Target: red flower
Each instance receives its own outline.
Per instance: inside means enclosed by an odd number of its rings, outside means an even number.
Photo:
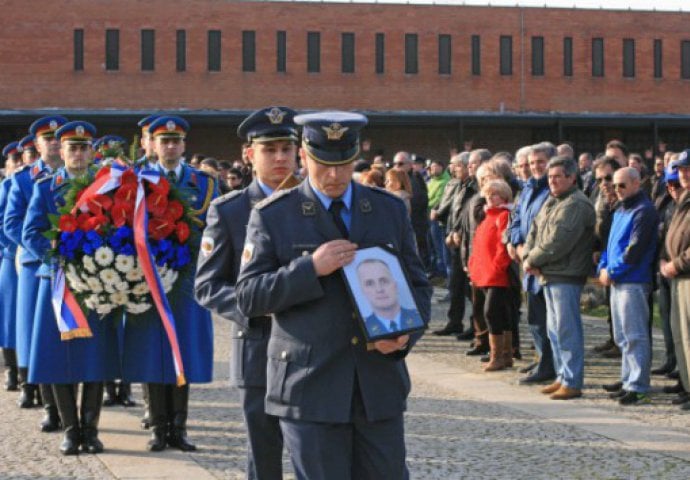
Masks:
[[[162,195],[167,197],[170,190],[170,185],[165,177],[161,176],[157,184],[152,183],[148,183],[149,187],[152,192],[156,192]]]
[[[169,236],[175,229],[175,223],[168,220],[164,218],[154,218],[149,221],[148,226],[148,232],[151,237],[156,240],[160,240],[165,238]]]
[[[166,214],[166,217],[168,217],[175,221],[179,220],[183,216],[184,212],[184,208],[180,202],[176,200],[173,200],[168,203]]]
[[[67,214],[63,214],[60,218],[58,227],[61,232],[73,233],[78,227],[78,223],[77,218],[71,215]]]
[[[116,200],[110,212],[111,217],[114,225],[118,228],[122,226],[126,223],[130,225],[133,223],[134,203],[124,201],[120,201],[116,199]]]
[[[135,183],[123,183],[117,190],[114,197],[116,202],[121,201],[131,203],[133,205],[136,199],[137,189],[137,185],[135,180]]]
[[[189,238],[190,234],[190,228],[188,224],[184,222],[178,222],[175,227],[177,237],[180,243],[185,243],[188,238]]]
[[[88,219],[86,223],[87,227],[87,230],[93,230],[100,231],[101,227],[108,224],[108,219],[105,215],[99,214],[100,215],[95,215]]]
[[[138,181],[137,176],[132,169],[127,169],[127,170],[123,172],[121,179],[121,185],[126,185],[128,186],[133,185],[137,186],[136,185]]]
[[[147,195],[146,201],[146,205],[149,212],[155,217],[162,217],[166,213],[168,204],[167,195],[154,191]]]
[[[91,215],[87,213],[80,213],[77,217],[77,222],[80,230],[86,231],[90,230],[88,223],[92,215]]]
[[[86,204],[90,212],[96,215],[101,215],[105,212],[109,211],[112,206],[113,202],[111,198],[106,195],[96,194],[87,200]]]

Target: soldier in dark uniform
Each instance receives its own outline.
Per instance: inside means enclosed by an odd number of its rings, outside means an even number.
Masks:
[[[37,273],[42,261],[25,248],[22,242],[22,230],[34,183],[57,170],[63,163],[60,154],[60,145],[55,136],[55,131],[68,121],[63,116],[48,116],[36,120],[30,127],[30,134],[34,136],[34,142],[41,156],[35,162],[19,170],[13,175],[5,212],[3,228],[7,237],[18,246],[19,267],[18,274],[17,317],[16,331],[17,335],[17,357],[22,390],[19,401],[20,408],[29,408],[33,406],[37,388],[28,382],[30,351],[39,280]],[[39,388],[46,415],[41,424],[42,431],[48,432],[60,429],[60,420],[50,386],[44,385]],[[28,154],[22,159],[27,160],[32,157]]]
[[[136,160],[135,164],[139,166],[145,166],[149,168],[154,168],[157,162],[156,154],[154,146],[154,142],[149,132],[149,128],[152,123],[160,117],[160,115],[155,114],[144,117],[137,124],[141,129],[140,147],[144,150],[144,155]]]
[[[266,393],[266,354],[271,325],[270,316],[247,318],[237,310],[235,289],[250,211],[255,204],[271,195],[296,168],[298,128],[293,121],[295,112],[285,107],[269,107],[252,113],[239,127],[238,136],[250,143],[247,153],[255,172],[254,180],[247,188],[224,195],[212,203],[207,216],[207,225],[203,235],[195,285],[195,294],[199,303],[221,317],[232,321],[231,384],[240,388],[248,439],[248,454],[247,477],[251,479],[282,479],[282,437],[277,417],[265,413],[264,401]]]
[[[168,445],[188,452],[197,448],[187,440],[186,427],[188,414],[189,384],[177,386],[177,378],[170,346],[157,310],[153,308],[140,315],[127,315],[125,322],[123,348],[123,381],[148,383],[149,416],[153,433],[148,445],[150,451],[164,450]],[[212,200],[218,195],[215,181],[208,175],[181,163],[189,124],[184,119],[174,116],[161,116],[149,125],[149,132],[153,139],[159,163],[154,166],[180,193],[190,205],[201,224],[205,223],[206,212]],[[170,301],[187,383],[207,383],[212,381],[213,353],[213,330],[210,313],[195,302],[193,293],[194,269],[189,269],[177,282],[178,292]]]
[[[103,452],[103,445],[98,438],[98,428],[103,392],[103,382],[119,376],[119,356],[116,327],[111,317],[100,318],[95,312],[85,312],[93,337],[70,339],[68,334],[59,332],[52,304],[52,294],[54,267],[47,254],[50,248],[50,240],[43,235],[51,226],[49,215],[58,215],[58,208],[65,204],[64,197],[72,180],[88,175],[93,152],[90,143],[97,130],[89,122],[76,121],[67,123],[55,132],[56,137],[61,143],[61,151],[66,165],[54,174],[36,182],[28,208],[22,236],[23,244],[28,251],[43,262],[37,272],[40,282],[37,298],[29,368],[29,380],[35,383],[51,384],[64,429],[64,435],[60,450],[64,455],[76,455],[80,448],[83,452],[93,454]],[[77,406],[78,383],[82,383],[79,412]]]
[[[273,323],[268,348],[266,412],[280,417],[281,429],[298,479],[363,479],[368,478],[400,480],[408,477],[405,456],[403,416],[410,384],[404,358],[420,334],[401,336],[367,345],[340,269],[353,260],[356,248],[384,244],[396,251],[409,274],[412,291],[424,322],[429,320],[431,289],[416,251],[411,223],[404,202],[388,193],[351,182],[355,161],[359,156],[359,132],[368,120],[362,115],[343,112],[324,112],[295,116],[295,122],[303,126],[301,157],[307,166],[308,178],[300,186],[276,194],[257,205],[250,215],[242,267],[236,288],[237,300],[241,313],[250,318],[273,314]]]

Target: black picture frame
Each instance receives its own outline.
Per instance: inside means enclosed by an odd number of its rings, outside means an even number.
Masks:
[[[426,326],[422,318],[411,288],[407,273],[396,252],[386,246],[371,246],[357,249],[353,261],[341,269],[357,317],[367,342],[374,342],[378,340],[394,338],[417,331],[424,330]],[[390,279],[387,284],[386,277]]]

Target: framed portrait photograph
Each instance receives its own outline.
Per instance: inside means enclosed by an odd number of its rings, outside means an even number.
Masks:
[[[397,255],[385,247],[377,246],[357,250],[353,261],[342,269],[354,305],[366,337],[369,342],[387,338],[394,338],[412,332],[422,330],[425,326],[411,291],[407,277]]]

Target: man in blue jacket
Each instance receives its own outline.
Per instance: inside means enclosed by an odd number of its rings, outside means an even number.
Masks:
[[[658,229],[658,216],[652,203],[644,192],[640,190],[640,177],[638,171],[626,166],[614,173],[614,186],[620,205],[614,215],[606,249],[602,254],[599,264],[599,278],[602,284],[611,288],[610,306],[612,315],[614,340],[622,352],[621,389],[610,394],[624,406],[649,401],[646,394],[649,389],[650,377],[651,347],[649,333],[649,309],[647,301],[652,282],[652,268],[655,258]]]

